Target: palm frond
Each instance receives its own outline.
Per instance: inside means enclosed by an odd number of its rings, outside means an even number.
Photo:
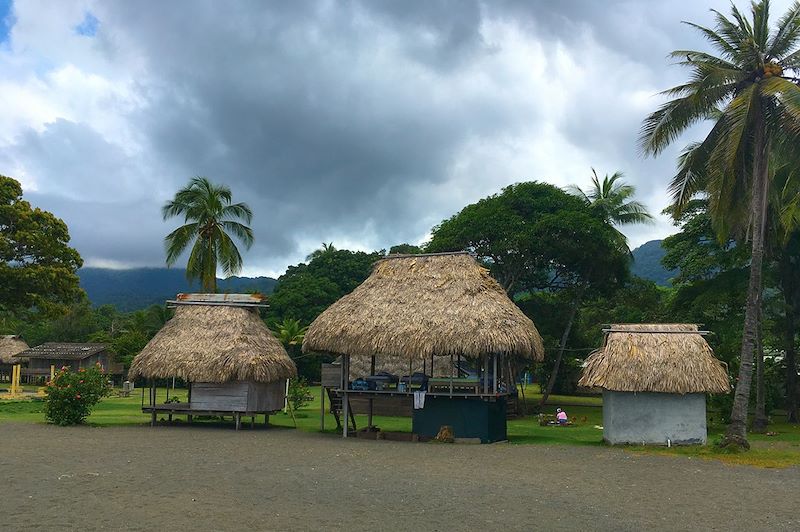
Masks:
[[[222,227],[225,232],[235,236],[249,249],[252,245],[254,241],[254,236],[251,228],[235,221],[226,220],[221,222]]]
[[[166,265],[172,266],[193,240],[197,237],[198,229],[198,224],[194,223],[189,223],[176,229],[166,236],[164,241],[166,254]]]
[[[784,56],[796,47],[800,38],[800,2],[795,1],[789,9],[779,20],[777,24],[777,31],[770,40],[767,49],[768,56],[776,59]]]

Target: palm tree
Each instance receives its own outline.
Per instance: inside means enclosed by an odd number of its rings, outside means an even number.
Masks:
[[[302,326],[299,320],[295,320],[290,318],[285,318],[282,322],[275,325],[272,330],[277,339],[286,346],[302,345],[305,333],[308,329],[308,326]]]
[[[310,254],[305,259],[310,262],[316,258],[338,251],[333,244],[333,242],[327,243],[323,242],[320,248],[316,249]]]
[[[191,244],[191,249],[186,270],[187,278],[191,281],[199,279],[205,292],[216,292],[216,275],[219,264],[227,277],[241,271],[243,258],[230,235],[234,236],[249,249],[254,241],[252,229],[237,220],[241,220],[249,224],[252,219],[252,212],[245,203],[232,203],[232,194],[230,188],[224,185],[214,185],[207,177],[194,177],[186,187],[178,191],[173,200],[166,203],[162,208],[163,220],[182,215],[186,223],[165,237],[166,263],[171,267]]]
[[[701,32],[719,55],[696,51],[678,50],[671,55],[691,70],[690,80],[663,93],[671,98],[644,121],[640,143],[646,154],[656,156],[690,126],[705,120],[714,122],[711,130],[703,141],[690,144],[680,156],[678,172],[671,183],[676,215],[694,194],[703,191],[707,193],[716,230],[722,239],[735,231],[750,233],[752,241],[752,256],[739,371],[730,423],[723,441],[724,445],[748,448],[746,433],[747,409],[751,386],[753,354],[756,345],[762,292],[762,270],[765,234],[765,216],[769,191],[769,153],[774,143],[781,143],[797,129],[800,116],[800,88],[792,75],[800,68],[800,53],[797,48],[800,37],[800,2],[796,2],[779,20],[776,29],[770,30],[768,0],[751,3],[752,22],[732,5],[732,20],[714,10],[715,29],[687,23]]]
[[[584,200],[595,214],[608,223],[614,225],[622,225],[652,223],[653,218],[642,203],[631,199],[635,193],[635,187],[622,183],[623,173],[618,171],[611,176],[605,175],[601,182],[596,170],[592,167],[592,188],[587,193],[574,184],[567,188],[568,192]]]

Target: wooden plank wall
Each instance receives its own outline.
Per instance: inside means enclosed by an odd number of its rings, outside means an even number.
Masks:
[[[192,383],[192,391],[191,406],[198,409],[226,411],[247,411],[248,402],[249,382],[228,382],[226,383]]]

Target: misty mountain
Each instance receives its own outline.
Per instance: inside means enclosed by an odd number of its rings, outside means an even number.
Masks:
[[[78,272],[81,287],[86,291],[91,302],[96,306],[111,304],[121,311],[129,311],[144,308],[153,304],[163,304],[165,300],[174,298],[177,293],[199,291],[199,283],[190,284],[186,279],[184,269],[153,268],[141,268],[122,270],[99,268],[81,268]],[[247,292],[256,291],[266,294],[271,293],[277,281],[269,277],[233,277],[226,279],[218,279],[218,291],[223,292]]]
[[[650,280],[661,286],[671,286],[670,279],[678,273],[674,270],[668,270],[662,265],[661,260],[665,254],[665,250],[662,247],[662,240],[652,240],[640,246],[632,251],[634,260],[631,266],[631,270],[632,274],[642,278]]]

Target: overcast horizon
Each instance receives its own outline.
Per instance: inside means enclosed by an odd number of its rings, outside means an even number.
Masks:
[[[164,267],[163,237],[179,223],[161,221],[160,207],[195,175],[231,186],[235,201],[247,201],[254,213],[255,246],[245,254],[243,275],[277,276],[327,241],[339,248],[372,251],[405,242],[420,244],[433,226],[468,205],[513,183],[531,180],[588,188],[593,166],[600,175],[621,171],[657,220],[652,226],[621,227],[633,248],[677,231],[662,211],[669,203],[667,188],[680,149],[705,131],[701,124],[657,159],[641,157],[636,146],[641,121],[663,101],[656,93],[682,82],[688,74],[666,58],[673,49],[708,49],[700,35],[680,20],[712,25],[710,7],[728,12],[728,1],[630,2],[419,1],[220,2],[24,1],[0,0],[0,66],[5,74],[0,83],[0,173],[21,181],[26,200],[63,218],[87,267]],[[782,14],[790,2],[773,3],[772,13]]]

